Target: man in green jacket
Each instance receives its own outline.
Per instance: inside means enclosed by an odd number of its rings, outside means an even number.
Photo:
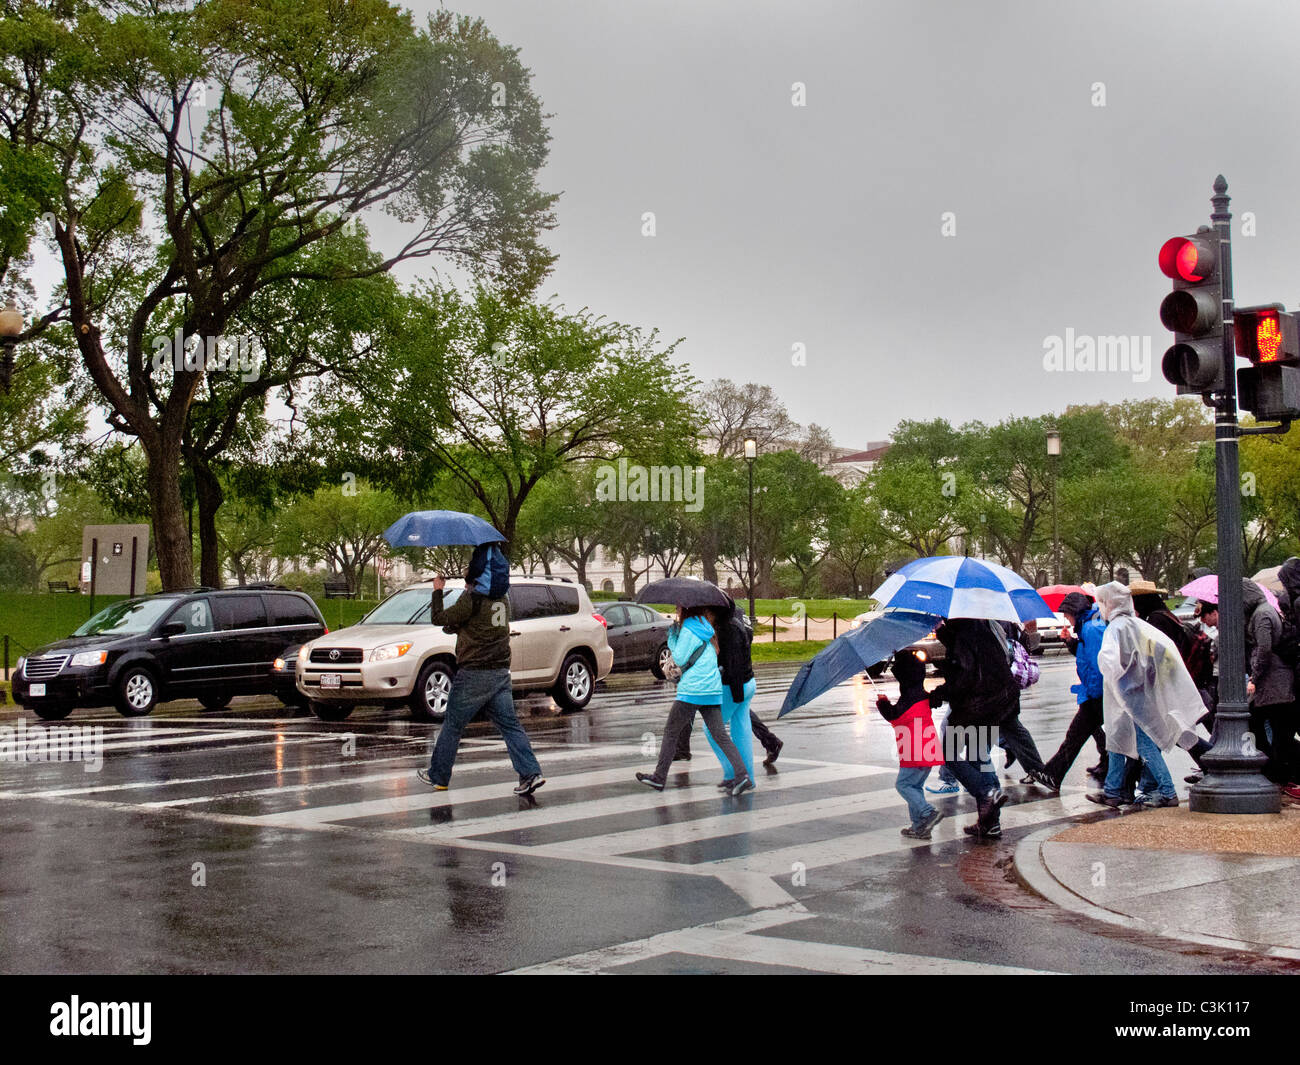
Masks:
[[[444,605],[445,578],[438,576],[433,583],[431,622],[456,635],[457,671],[449,693],[445,718],[432,753],[429,770],[418,770],[419,779],[439,791],[447,790],[462,733],[474,716],[482,709],[502,735],[520,783],[514,790],[517,795],[529,795],[546,783],[527,736],[516,715],[512,695],[510,671],[510,623],[508,598],[490,598],[467,587],[449,607]]]

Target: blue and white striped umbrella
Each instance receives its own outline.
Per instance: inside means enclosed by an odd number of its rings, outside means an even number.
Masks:
[[[1053,611],[1034,588],[1012,571],[996,564],[964,556],[936,556],[913,561],[892,574],[872,595],[883,609],[902,609],[937,615],[947,618],[985,618],[1022,623],[1032,618],[1053,618]]]

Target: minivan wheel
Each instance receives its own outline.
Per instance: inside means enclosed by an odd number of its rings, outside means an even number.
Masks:
[[[350,716],[354,708],[353,704],[334,702],[326,702],[311,700],[309,709],[322,721],[342,721]]]
[[[198,696],[198,700],[205,710],[212,711],[218,711],[229,707],[230,695],[214,692]]]
[[[666,672],[669,661],[671,661],[671,654],[666,643],[661,645],[656,652],[650,668],[653,675],[658,679],[662,680],[666,679]]]
[[[45,703],[35,704],[30,707],[37,716],[44,720],[63,720],[69,715],[74,707],[71,703],[57,702],[59,703]]]
[[[454,675],[452,668],[446,662],[435,660],[425,663],[420,671],[410,699],[410,705],[414,719],[418,721],[441,722],[445,719],[447,704]]]
[[[583,655],[573,652],[566,657],[560,671],[559,677],[551,693],[556,702],[563,711],[572,712],[584,709],[589,702],[594,690],[595,679],[590,663]]]
[[[158,687],[154,676],[150,670],[141,666],[129,666],[120,675],[117,682],[115,704],[119,713],[127,717],[146,716],[154,709],[158,700]]]

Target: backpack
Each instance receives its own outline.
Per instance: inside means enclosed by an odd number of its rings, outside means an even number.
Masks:
[[[507,594],[509,586],[509,563],[498,544],[485,544],[476,547],[466,573],[466,580],[473,590],[492,599],[499,599]]]
[[[1295,626],[1284,616],[1282,616],[1281,627],[1281,632],[1273,649],[1274,653],[1290,668],[1294,669],[1300,662],[1300,637]]]
[[[1188,647],[1182,656],[1187,669],[1198,688],[1208,687],[1213,681],[1213,642],[1209,636],[1199,628],[1192,625],[1182,624],[1188,636]]]

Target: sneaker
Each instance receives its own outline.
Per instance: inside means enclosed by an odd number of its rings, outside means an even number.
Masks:
[[[947,784],[941,782],[936,785],[926,785],[925,792],[932,794],[942,796],[955,795],[959,793],[961,789],[957,783]]]
[[[1090,801],[1103,806],[1113,809],[1117,809],[1126,804],[1125,800],[1121,798],[1109,796],[1101,792],[1088,792],[1085,797]]]
[[[722,790],[729,791],[734,787],[736,782],[734,778],[732,779],[725,779],[718,784],[717,787]]]
[[[1044,770],[1042,771],[1031,771],[1028,778],[1030,782],[1038,785],[1054,793],[1059,793],[1061,783]]]
[[[964,827],[963,832],[968,835],[975,836],[986,839],[997,839],[1001,838],[1002,832],[1001,826],[997,823],[987,826],[981,826],[978,822]]]
[[[535,774],[527,777],[521,778],[520,782],[514,790],[514,793],[522,796],[531,794],[545,784],[545,779],[539,774]]]
[[[738,777],[731,791],[732,797],[737,797],[746,791],[755,789],[755,784],[748,774]]]
[[[917,832],[922,834],[917,838],[922,838],[929,839],[933,828],[937,823],[943,819],[944,814],[937,810],[933,810],[930,815],[923,819],[915,828]]]
[[[1099,764],[1089,767],[1086,771],[1086,775],[1098,781],[1104,781],[1106,774],[1106,767],[1099,763]]]
[[[774,747],[769,750],[763,764],[765,766],[770,766],[774,764],[779,756],[780,752],[783,748],[784,742],[778,739]]]
[[[1146,809],[1177,807],[1181,803],[1176,795],[1172,797],[1165,797],[1157,793],[1144,793],[1136,796],[1130,805],[1137,808]]]
[[[909,826],[900,829],[900,835],[907,839],[926,840],[930,840],[931,837],[929,832],[914,828]]]
[[[665,786],[663,782],[658,781],[650,774],[638,772],[635,775],[636,780],[641,783],[658,791],[663,791]]]
[[[429,770],[421,769],[417,771],[417,776],[420,781],[431,787],[436,791],[448,791],[448,785],[436,783],[432,778]]]

